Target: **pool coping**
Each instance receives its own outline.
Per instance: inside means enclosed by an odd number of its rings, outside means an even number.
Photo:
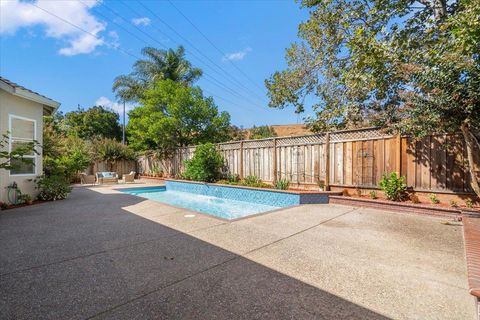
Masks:
[[[186,180],[174,179],[164,179],[165,182],[169,181],[176,182],[188,183],[205,185],[210,186],[217,186],[229,188],[236,188],[261,191],[283,193],[299,195],[310,194],[321,195],[319,194],[332,195],[340,195],[343,193],[339,191],[322,191],[300,190],[282,190],[271,188],[262,188],[245,186],[214,183],[210,183],[197,181]]]

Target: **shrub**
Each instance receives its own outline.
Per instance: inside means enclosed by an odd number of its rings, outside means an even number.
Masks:
[[[112,171],[117,162],[123,160],[136,160],[135,152],[126,145],[122,144],[122,143],[112,139],[102,139],[94,142],[93,147],[93,151],[97,160],[104,161],[110,166],[110,170]]]
[[[90,144],[75,136],[65,137],[61,135],[52,136],[45,132],[44,146],[43,168],[46,176],[64,176],[67,180],[72,182],[78,179],[78,173],[84,171],[91,163],[93,161],[91,153],[91,146]]]
[[[457,208],[459,207],[457,202],[454,200],[450,200],[449,203],[452,208]]]
[[[436,204],[440,203],[440,200],[439,200],[437,195],[433,193],[432,194],[431,193],[429,197],[430,201],[434,204]]]
[[[72,189],[64,178],[60,176],[51,176],[47,177],[43,176],[36,179],[35,181],[37,185],[36,187],[39,191],[38,199],[45,201],[52,201],[65,199],[71,191]]]
[[[255,176],[247,176],[241,181],[241,185],[248,186],[248,187],[265,188],[269,188],[272,186],[261,181],[262,180]]]
[[[466,207],[469,208],[473,208],[473,201],[471,199],[467,199],[465,202]]]
[[[8,209],[9,206],[8,205],[6,202],[1,202],[0,200],[0,209],[3,210]]]
[[[369,192],[370,198],[372,199],[376,199],[378,198],[377,194],[375,190],[373,190]]]
[[[289,187],[289,181],[285,179],[281,179],[277,181],[274,186],[276,190],[277,189],[282,190],[287,190]]]
[[[247,185],[245,186],[250,186],[258,184],[262,182],[258,177],[254,176],[249,176],[245,177],[242,184]]]
[[[185,178],[197,181],[214,182],[221,177],[221,170],[223,166],[224,161],[222,155],[218,151],[215,145],[211,143],[206,143],[197,147],[193,156],[191,160],[185,161],[186,169],[184,174]]]
[[[356,195],[359,197],[363,196],[362,195],[362,190],[361,189],[357,187],[355,190]]]
[[[225,175],[224,179],[217,181],[217,183],[222,184],[232,185],[236,185],[240,184],[240,179],[239,175],[235,174],[229,174]]]
[[[416,204],[420,203],[420,201],[417,195],[413,194],[410,195],[410,201],[411,199],[412,203]]]
[[[238,183],[240,180],[240,178],[238,174],[227,174],[226,176],[226,180],[230,183]]]
[[[396,173],[392,171],[392,173],[383,175],[379,183],[379,186],[386,196],[387,200],[398,201],[404,201],[407,195],[406,193],[407,189],[406,180],[404,176],[398,177]]]

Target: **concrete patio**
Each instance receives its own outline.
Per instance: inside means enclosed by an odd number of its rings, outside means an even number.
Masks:
[[[228,222],[116,191],[117,187],[76,187],[67,200],[0,212],[0,319],[372,319],[473,319],[475,314],[473,298],[468,294],[461,225],[444,225],[436,218],[335,205],[306,205],[232,222]]]

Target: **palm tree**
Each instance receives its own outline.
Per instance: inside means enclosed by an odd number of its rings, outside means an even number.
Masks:
[[[202,74],[202,70],[198,68],[193,67],[189,61],[185,59],[185,49],[180,45],[176,50],[172,49],[166,50],[157,49],[152,47],[146,47],[142,49],[142,53],[146,58],[135,62],[133,66],[133,72],[127,75],[122,75],[115,78],[113,86],[113,90],[116,94],[118,98],[124,101],[137,101],[142,98],[144,91],[156,80],[168,79],[190,85],[194,82],[199,79]]]

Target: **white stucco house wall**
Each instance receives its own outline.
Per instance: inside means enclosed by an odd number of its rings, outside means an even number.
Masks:
[[[4,78],[0,77],[0,135],[8,134],[8,143],[4,148],[11,150],[18,144],[35,140],[42,145],[43,116],[51,114],[59,107],[60,103],[53,100]],[[42,151],[40,147],[37,150],[39,154],[33,154],[28,156],[33,160],[34,165],[26,164],[15,170],[10,170],[0,169],[0,201],[4,202],[8,202],[8,186],[16,182],[21,192],[30,194],[34,198],[36,195],[35,185],[32,180],[43,173],[42,162]]]

